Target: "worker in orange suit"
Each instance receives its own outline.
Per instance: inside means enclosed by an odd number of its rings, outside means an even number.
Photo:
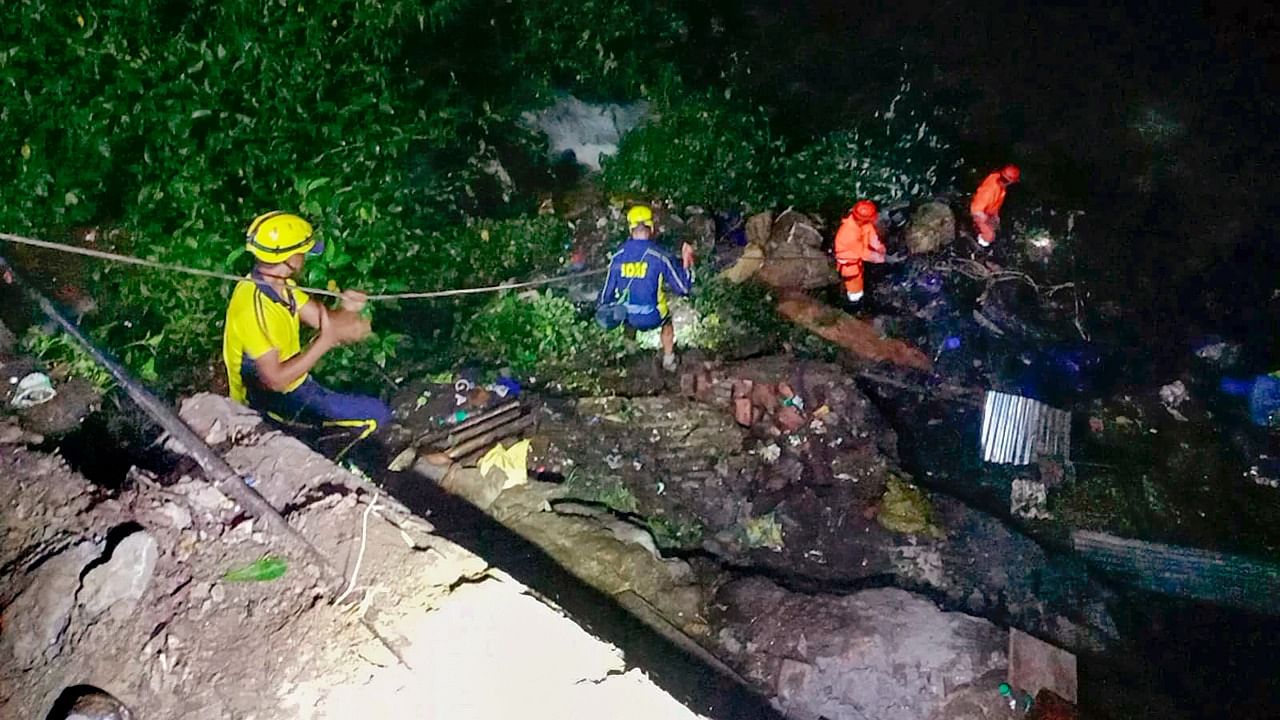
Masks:
[[[847,298],[850,303],[858,303],[864,294],[863,262],[884,263],[886,251],[875,225],[879,210],[871,200],[859,200],[842,222],[834,240],[834,251],[837,269],[843,279]]]
[[[979,246],[987,248],[994,242],[1000,223],[999,212],[1005,198],[1008,186],[1018,182],[1020,178],[1020,169],[1011,163],[998,171],[990,173],[981,184],[972,199],[970,207]]]

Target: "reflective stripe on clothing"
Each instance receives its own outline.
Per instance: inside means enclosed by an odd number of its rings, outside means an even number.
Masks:
[[[309,378],[293,391],[282,393],[260,390],[252,390],[249,395],[249,405],[277,421],[284,424],[326,428],[345,428],[353,430],[356,434],[355,440],[364,439],[391,421],[391,410],[385,403],[371,396],[339,393],[324,387],[313,379]]]
[[[278,352],[280,361],[284,362],[300,352],[300,330],[299,309],[309,301],[309,297],[295,286],[292,280],[286,281],[290,288],[283,298],[260,276],[252,275],[236,285],[232,293],[225,318],[223,354],[232,399],[246,404],[249,387],[258,384],[254,361],[273,350]],[[308,377],[304,375],[290,385],[289,390],[297,389]]]
[[[978,237],[978,242],[985,247],[990,245],[995,240],[998,229],[999,222],[997,218],[987,215],[974,216],[974,223],[975,231]]]
[[[680,265],[667,253],[650,240],[628,239],[611,259],[609,272],[599,299],[599,305],[606,305],[621,301],[627,305],[629,315],[647,315],[647,313],[636,313],[632,310],[656,308],[656,312],[664,318],[668,315],[668,291],[683,296],[690,292],[692,281],[691,273]]]

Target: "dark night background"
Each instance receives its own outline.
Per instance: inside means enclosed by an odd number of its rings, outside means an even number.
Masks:
[[[1025,182],[1009,199],[1010,214],[1038,205],[1086,211],[1076,227],[1086,249],[1078,259],[1081,277],[1096,299],[1120,302],[1132,313],[1114,337],[1134,344],[1158,337],[1168,355],[1129,358],[1144,373],[1152,360],[1175,364],[1190,340],[1213,333],[1247,339],[1261,367],[1275,362],[1272,327],[1277,200],[1275,179],[1280,10],[1241,2],[1190,4],[1146,2],[1032,3],[1001,2],[851,3],[826,0],[798,3],[756,1],[728,10],[730,43],[710,44],[720,56],[735,52],[751,72],[736,71],[732,82],[775,113],[780,128],[800,136],[834,128],[891,94],[902,66],[941,102],[957,110],[953,118],[974,182],[989,168],[1011,160],[1023,166]],[[1170,120],[1176,129],[1162,139],[1146,140],[1137,128],[1151,115]]]
[[[1093,303],[1115,303],[1124,316],[1094,338],[1122,357],[1119,367],[1125,382],[1149,385],[1185,364],[1194,343],[1214,334],[1245,343],[1246,363],[1262,373],[1280,367],[1276,282],[1278,202],[1276,89],[1280,84],[1280,8],[1237,1],[1213,3],[1105,2],[1019,2],[855,3],[821,0],[799,3],[759,0],[724,8],[730,24],[713,53],[739,53],[732,82],[772,112],[778,127],[799,138],[831,130],[892,95],[902,65],[939,101],[957,109],[952,120],[974,183],[990,168],[1011,161],[1022,165],[1025,180],[1006,205],[1012,216],[1036,206],[1086,211],[1075,227],[1082,247],[1077,266]],[[1130,667],[1096,665],[1084,671],[1085,707],[1106,717],[1159,717],[1159,703],[1119,700],[1152,691],[1175,699],[1181,711],[1205,717],[1280,717],[1275,619],[1248,617],[1209,607],[1186,606],[1141,617],[1145,657],[1131,659]],[[1146,138],[1138,129],[1150,118],[1168,120],[1168,135]]]

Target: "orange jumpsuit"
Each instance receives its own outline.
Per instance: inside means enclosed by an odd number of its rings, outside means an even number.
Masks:
[[[986,247],[994,242],[999,224],[999,212],[1006,195],[1006,186],[1001,181],[1001,173],[993,172],[986,177],[974,195],[970,207],[980,246]]]
[[[862,223],[850,215],[844,219],[835,237],[834,248],[837,269],[844,281],[844,286],[850,300],[855,301],[861,299],[864,288],[863,262],[884,263],[886,249],[879,237],[874,222]]]

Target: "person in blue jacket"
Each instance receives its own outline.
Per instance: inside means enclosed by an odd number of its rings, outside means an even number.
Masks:
[[[674,332],[668,305],[669,292],[683,297],[689,294],[693,281],[692,269],[694,261],[692,246],[685,242],[682,248],[682,262],[678,265],[672,255],[653,242],[654,226],[652,210],[645,206],[634,206],[627,213],[630,237],[612,257],[607,278],[598,301],[597,320],[608,330],[625,323],[628,327],[643,331],[661,328],[662,366],[666,371],[675,371],[677,364],[674,348]]]

